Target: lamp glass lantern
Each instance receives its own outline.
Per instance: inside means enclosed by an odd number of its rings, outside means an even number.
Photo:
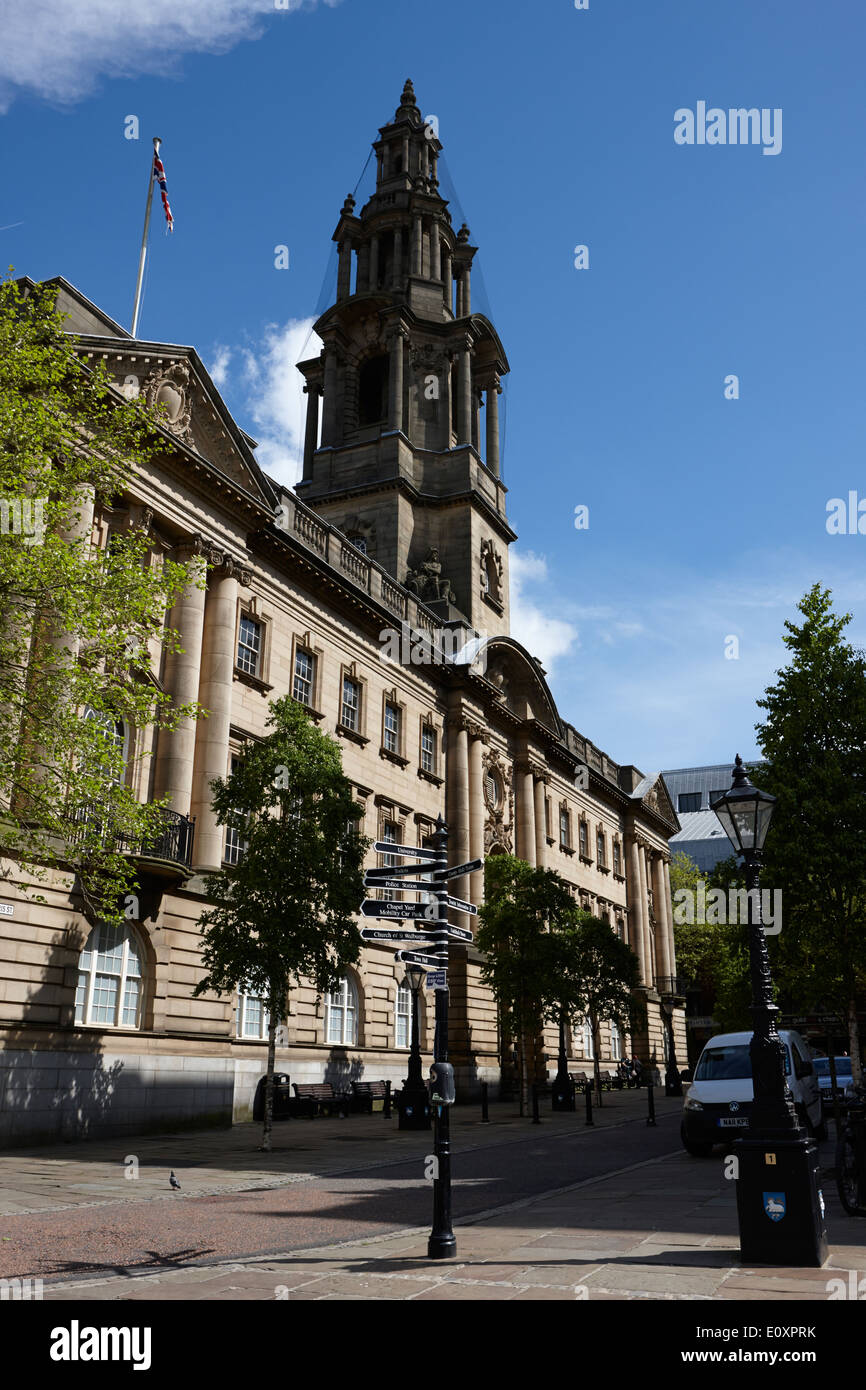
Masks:
[[[406,967],[406,975],[410,985],[413,994],[417,994],[421,987],[425,973],[424,969],[420,964],[414,963],[409,963]]]
[[[759,853],[763,848],[776,803],[775,797],[751,784],[739,755],[737,755],[733,773],[732,786],[723,796],[712,802],[710,808],[714,811],[737,854]]]

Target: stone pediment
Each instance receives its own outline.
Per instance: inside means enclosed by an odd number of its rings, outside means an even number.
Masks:
[[[499,636],[482,643],[473,663],[473,670],[478,670],[498,692],[509,710],[521,720],[534,720],[543,725],[558,737],[562,737],[562,729],[556,705],[539,664],[514,638]]]
[[[112,341],[110,350],[99,352],[100,340],[80,336],[79,342],[93,357],[103,357],[118,388],[128,398],[141,397],[167,435],[208,463],[241,489],[258,500],[272,512],[275,501],[273,490],[256,461],[248,438],[234,421],[194,349],[165,345]]]
[[[675,829],[679,824],[663,776],[659,773],[645,778],[634,791],[633,796],[649,809],[653,813]]]

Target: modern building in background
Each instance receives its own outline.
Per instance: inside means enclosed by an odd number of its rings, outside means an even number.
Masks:
[[[732,855],[732,847],[715,813],[709,809],[710,804],[731,787],[731,763],[670,770],[661,773],[681,828],[669,841],[671,853],[684,852],[702,871],[709,873],[718,863]]]
[[[125,526],[146,526],[154,567],[167,555],[191,559],[208,581],[181,594],[166,621],[182,635],[182,653],[154,652],[150,678],[181,701],[199,700],[210,716],[173,732],[120,728],[138,796],[167,802],[160,854],[136,854],[142,916],[119,931],[86,920],[69,878],[55,873],[41,904],[4,882],[0,939],[0,1143],[248,1118],[266,1059],[267,1015],[256,997],[192,997],[202,971],[198,922],[205,905],[202,874],[243,854],[242,831],[216,825],[209,784],[228,773],[247,740],[263,737],[270,699],[290,693],[338,744],[370,839],[411,847],[425,843],[440,813],[449,821],[451,863],[503,852],[558,871],[578,900],[628,942],[639,959],[646,1022],[632,1039],[605,1023],[597,1039],[579,1020],[568,1046],[577,1069],[596,1052],[611,1066],[629,1049],[650,1065],[662,1066],[666,1042],[660,1001],[675,977],[667,843],[680,827],[663,779],[613,760],[562,718],[537,658],[509,634],[509,549],[514,540],[501,472],[498,397],[509,362],[492,322],[472,308],[473,247],[466,224],[456,229],[436,176],[439,150],[407,82],[395,117],[378,132],[376,189],[359,212],[347,197],[334,234],[340,257],[336,299],[316,323],[322,354],[300,364],[309,397],[302,480],[293,491],[267,478],[255,460],[254,443],[231,417],[194,348],[135,339],[64,280],[52,282],[83,354],[106,363],[121,392],[140,392],[159,413],[160,451],[134,479],[127,496],[92,512],[92,544],[103,548]],[[410,991],[392,948],[370,944],[333,994],[297,987],[278,1037],[277,1068],[298,1082],[405,1078],[410,1035]],[[449,1048],[462,1098],[508,1080],[514,1041],[503,1034],[473,945],[451,947]],[[533,1069],[540,1080],[556,1071],[557,1031],[547,1026],[538,1036]],[[455,896],[480,901],[482,876],[452,883]],[[431,1052],[432,1007],[423,1005],[422,1047]],[[683,1011],[674,1015],[678,1053],[685,1056]],[[427,657],[411,659],[417,638],[427,642]]]

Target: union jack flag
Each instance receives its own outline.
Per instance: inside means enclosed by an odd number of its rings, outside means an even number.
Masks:
[[[166,219],[167,228],[168,232],[173,232],[173,218],[167,194],[167,187],[164,166],[155,149],[154,153],[153,176],[159,186]]]

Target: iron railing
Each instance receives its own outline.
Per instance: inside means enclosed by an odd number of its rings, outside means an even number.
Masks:
[[[151,835],[141,838],[115,832],[113,839],[116,850],[134,857],[167,861],[188,867],[191,863],[194,834],[194,820],[167,808],[159,808],[160,827]],[[104,824],[97,807],[90,805],[77,807],[72,816],[73,820],[82,830],[71,838],[77,842],[84,838],[84,830],[101,838],[109,836],[109,827]]]

